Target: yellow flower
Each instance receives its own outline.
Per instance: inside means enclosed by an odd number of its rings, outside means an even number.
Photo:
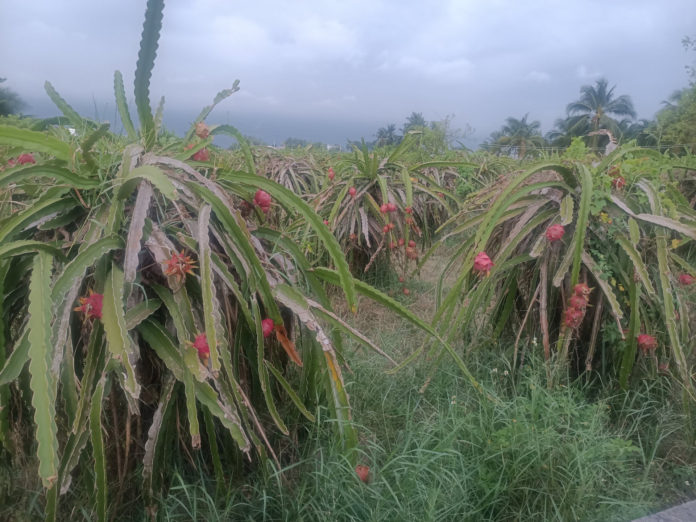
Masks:
[[[613,223],[612,222],[612,220],[606,212],[600,212],[599,216],[601,221],[604,223],[609,224]]]
[[[677,239],[672,239],[671,243],[672,247],[672,249],[676,249],[681,243],[681,240]]]

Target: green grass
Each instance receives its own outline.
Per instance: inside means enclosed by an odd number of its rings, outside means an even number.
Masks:
[[[181,453],[172,452],[167,494],[161,498],[157,521],[297,520],[320,521],[447,520],[568,520],[627,521],[671,504],[695,497],[696,470],[687,425],[667,378],[645,381],[629,392],[619,392],[606,385],[579,383],[547,390],[543,364],[532,357],[514,379],[498,350],[475,350],[471,369],[497,400],[492,402],[476,393],[456,370],[445,367],[436,372],[423,393],[418,392],[430,373],[430,362],[423,360],[394,376],[383,374],[386,367],[381,358],[348,348],[348,387],[361,437],[356,462],[371,467],[371,483],[359,482],[352,462],[335,447],[328,412],[319,409],[317,426],[299,425],[295,445],[281,451],[282,472],[268,465],[243,477],[232,476],[228,484],[216,484],[201,458],[194,457],[200,467],[195,471]],[[17,480],[20,469],[32,470],[17,461],[13,467],[0,466],[0,490],[8,507],[0,508],[0,519],[29,520],[41,517],[40,487],[34,480]],[[89,462],[83,463],[79,481],[62,502],[73,520],[93,520]],[[414,333],[396,322],[370,333],[393,352],[413,343]],[[137,472],[129,482],[128,502],[120,505],[118,516],[130,520],[147,520],[138,490],[141,480]]]
[[[280,472],[272,470],[249,476],[245,483],[232,486],[224,499],[214,499],[215,486],[202,476],[176,476],[160,510],[161,520],[335,520],[339,521],[428,520],[630,520],[648,513],[661,503],[657,479],[675,480],[674,472],[665,472],[665,444],[676,436],[683,421],[671,408],[656,408],[666,390],[653,388],[590,400],[586,389],[576,385],[547,390],[542,366],[526,366],[515,383],[500,359],[480,361],[477,374],[499,399],[498,404],[478,396],[456,372],[439,371],[422,395],[417,391],[425,378],[425,364],[395,376],[385,376],[377,360],[359,354],[350,361],[354,372],[350,390],[362,439],[357,462],[370,466],[372,481],[367,485],[359,481],[350,462],[332,448],[329,421],[321,422],[302,449],[300,459]],[[657,424],[654,415],[663,416]],[[402,334],[393,334],[395,342]]]

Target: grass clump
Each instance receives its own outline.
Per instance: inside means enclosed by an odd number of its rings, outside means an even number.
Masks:
[[[477,375],[499,399],[493,402],[478,395],[456,372],[439,371],[422,394],[416,390],[426,375],[426,366],[416,366],[395,377],[385,376],[373,359],[362,356],[353,363],[354,377],[350,389],[361,434],[358,462],[370,466],[371,482],[365,485],[357,478],[352,463],[330,445],[330,430],[326,422],[314,431],[301,459],[281,472],[269,472],[249,478],[248,484],[231,489],[224,501],[215,501],[209,492],[215,488],[203,480],[185,480],[171,488],[161,510],[165,520],[203,519],[210,520],[498,520],[629,520],[647,513],[655,501],[655,485],[648,472],[655,453],[645,453],[649,445],[636,443],[639,424],[616,424],[608,398],[590,401],[578,386],[547,389],[542,364],[525,367],[514,382],[510,372],[490,361],[481,362]]]

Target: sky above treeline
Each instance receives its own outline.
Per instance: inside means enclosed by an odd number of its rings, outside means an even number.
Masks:
[[[240,91],[222,103],[207,121],[236,125],[244,134],[279,143],[289,136],[344,145],[347,139],[373,139],[378,127],[393,123],[400,129],[410,112],[421,112],[428,122],[451,117],[454,128],[473,128],[469,143],[482,142],[510,116],[541,121],[543,133],[551,129],[555,119],[564,116],[566,104],[578,98],[580,87],[605,76],[618,94],[631,95],[639,118],[652,118],[670,93],[689,84],[685,66],[694,64],[696,54],[683,49],[681,38],[696,35],[696,0],[462,0],[458,1],[316,0],[234,2],[229,0],[166,1],[162,33],[151,88],[152,103],[166,96],[164,125],[180,133],[217,92],[240,80]],[[58,114],[42,87],[46,80],[85,117],[114,121],[113,72],[121,70],[130,97],[146,1],[43,0],[7,1],[2,4],[0,20],[0,77],[29,103],[26,113],[44,117]]]

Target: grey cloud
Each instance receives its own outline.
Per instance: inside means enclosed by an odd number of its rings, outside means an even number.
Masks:
[[[328,2],[319,0],[234,2],[222,0],[200,0],[167,4],[152,86],[152,100],[166,94],[168,112],[193,114],[239,77],[242,89],[211,116],[211,122],[220,114],[252,126],[242,132],[276,135],[270,122],[277,117],[279,129],[287,132],[293,120],[306,132],[311,123],[317,131],[335,136],[345,127],[346,137],[357,138],[358,129],[369,139],[379,124],[400,123],[412,111],[421,111],[428,120],[455,114],[454,126],[472,125],[481,139],[501,125],[507,116],[520,117],[528,112],[547,131],[569,102],[578,96],[579,88],[604,74],[620,93],[631,94],[641,117],[651,117],[669,93],[687,83],[683,66],[696,58],[683,52],[679,41],[696,27],[696,4],[693,0],[541,1],[492,0],[485,2],[445,1],[441,2],[357,0],[350,2]],[[90,106],[93,96],[98,105],[112,102],[112,71],[120,69],[131,86],[142,25],[143,1],[110,2],[37,0],[12,4],[12,16],[0,18],[0,76],[44,114],[48,111],[42,84],[47,78],[74,106]]]

